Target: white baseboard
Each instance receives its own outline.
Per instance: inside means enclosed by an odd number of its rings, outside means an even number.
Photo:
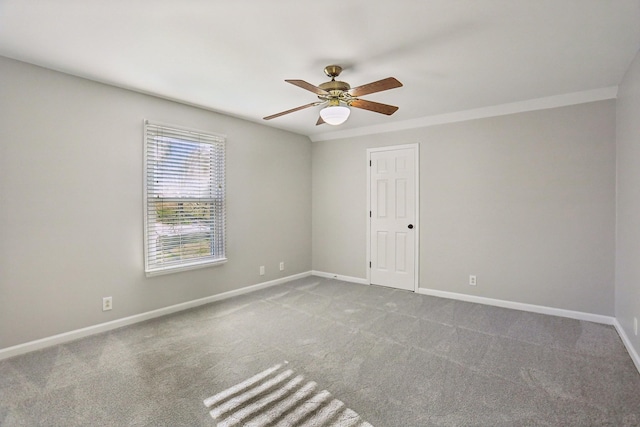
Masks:
[[[313,270],[311,273],[312,275],[320,277],[327,278],[335,279],[348,282],[360,284],[369,284],[367,279],[348,276],[341,275]]]
[[[0,360],[5,359],[55,345],[66,343],[81,338],[115,329],[188,309],[266,288],[297,279],[310,276],[312,273],[310,271],[293,275],[257,284],[195,300],[190,301],[127,317],[67,332],[2,349],[0,349]]]
[[[614,325],[615,317],[575,311],[544,306],[509,301],[477,296],[437,290],[425,288],[418,288],[417,293],[427,295],[459,300],[513,309],[574,319],[609,325]],[[369,284],[367,279],[341,275],[337,274],[313,270],[311,274],[315,276],[339,280],[361,284]]]
[[[464,294],[450,292],[423,288],[419,288],[417,292],[421,294],[459,300],[512,309],[575,319],[610,325],[614,324],[615,318],[610,316],[600,315],[589,313],[536,305],[489,298]]]
[[[640,372],[640,356],[632,344],[631,341],[623,328],[617,319],[615,319],[613,324],[622,340],[628,352],[638,371]]]
[[[0,350],[0,360],[5,359],[52,346],[76,340],[88,336],[104,332],[199,306],[255,291],[312,275],[320,277],[335,279],[360,284],[369,284],[366,279],[323,272],[314,270],[277,279],[210,296],[115,320],[67,332],[6,348]],[[614,326],[626,347],[636,367],[640,372],[640,357],[634,348],[624,330],[614,317],[593,314],[555,308],[455,293],[424,288],[419,288],[417,293],[434,296],[533,312],[595,322]]]

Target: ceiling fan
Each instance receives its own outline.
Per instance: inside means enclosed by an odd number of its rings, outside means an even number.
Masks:
[[[316,86],[302,80],[284,80],[287,82],[316,94],[320,100],[298,107],[265,117],[264,120],[270,120],[274,118],[314,106],[324,105],[316,125],[326,123],[332,125],[338,125],[344,123],[350,115],[350,106],[388,115],[392,115],[399,108],[395,106],[359,99],[360,96],[404,86],[397,79],[391,77],[353,88],[347,82],[334,80],[342,71],[342,67],[335,65],[330,65],[324,68],[325,73],[331,80]]]

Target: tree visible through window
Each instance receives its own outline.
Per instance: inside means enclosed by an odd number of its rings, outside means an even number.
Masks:
[[[145,122],[145,270],[148,275],[218,263],[226,261],[225,250],[225,142],[223,137],[153,124]]]

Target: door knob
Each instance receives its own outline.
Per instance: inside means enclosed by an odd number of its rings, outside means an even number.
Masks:
[[[409,224],[408,227],[409,229],[413,229],[414,228],[413,224]]]

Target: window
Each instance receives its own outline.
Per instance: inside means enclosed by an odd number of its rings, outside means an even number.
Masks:
[[[225,137],[155,124],[145,121],[145,175],[144,192],[145,202],[144,221],[145,271],[148,276],[190,269],[225,262]]]

